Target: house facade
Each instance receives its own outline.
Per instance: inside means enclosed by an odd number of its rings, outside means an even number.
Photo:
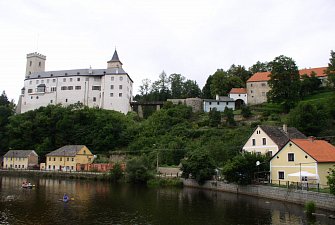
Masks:
[[[16,169],[23,170],[32,168],[36,166],[38,166],[38,157],[37,153],[33,150],[9,150],[3,157],[3,168],[6,169]]]
[[[279,181],[299,182],[318,183],[323,187],[327,186],[327,177],[329,169],[335,165],[335,146],[323,140],[316,140],[312,137],[305,139],[292,139],[270,160],[270,175],[273,183],[279,183]]]
[[[230,92],[229,93],[229,98],[230,98],[234,99],[235,103],[235,108],[237,109],[241,108],[241,106],[248,104],[247,97],[247,89],[245,88],[232,88]]]
[[[47,154],[46,155],[46,161],[45,170],[64,171],[77,171],[77,164],[88,164],[93,163],[94,157],[94,156],[88,148],[84,145],[67,145],[58,149]]]
[[[242,151],[251,153],[267,155],[271,157],[275,154],[292,138],[298,138],[303,139],[308,138],[294,127],[288,127],[285,124],[281,127],[260,125],[256,128],[243,147]]]
[[[216,110],[222,112],[225,110],[226,106],[227,108],[235,110],[235,103],[234,99],[230,98],[226,96],[218,96],[217,94],[216,99],[204,99],[203,102],[203,111],[205,112],[209,112],[214,108],[218,109]]]
[[[27,55],[26,73],[24,82],[24,86],[21,90],[21,93],[18,104],[17,112],[21,113],[51,104],[61,104],[65,106],[77,103],[81,103],[86,106],[118,111],[125,114],[131,110],[130,103],[132,101],[133,87],[133,81],[127,73],[123,69],[116,50],[115,49],[112,59],[108,61],[106,69],[81,69],[53,71],[45,71],[46,56],[35,52]]]
[[[252,105],[259,104],[266,102],[267,102],[267,94],[271,89],[268,84],[268,82],[270,79],[270,72],[259,72],[252,75],[247,81],[246,85],[247,89],[247,93],[248,99],[247,97],[248,104]],[[327,76],[325,73],[325,69],[326,71],[327,67],[320,67],[318,68],[303,69],[299,70],[300,77],[306,74],[306,75],[310,76],[312,72],[314,72],[316,76],[321,82],[321,86],[326,86],[327,82]]]

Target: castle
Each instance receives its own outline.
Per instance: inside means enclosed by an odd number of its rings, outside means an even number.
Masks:
[[[42,106],[46,106],[50,104],[60,104],[64,106],[77,103],[81,103],[86,106],[118,111],[125,114],[131,110],[130,102],[132,101],[133,87],[133,81],[127,73],[123,69],[116,50],[115,51],[111,60],[107,61],[107,69],[81,69],[53,71],[45,71],[46,56],[36,52],[27,54],[26,74],[25,75],[24,86],[21,90],[21,94],[18,103],[17,112],[22,113],[36,109]]]

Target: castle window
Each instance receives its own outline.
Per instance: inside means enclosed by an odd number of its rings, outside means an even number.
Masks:
[[[28,89],[28,93],[32,93],[33,91],[33,89]]]
[[[32,85],[32,81],[29,81],[29,84]]]
[[[122,85],[119,85],[119,89],[122,90]]]
[[[31,71],[29,71],[29,75],[31,75]],[[29,76],[28,77],[29,79]]]
[[[63,78],[63,82],[66,82],[66,78]]]
[[[39,96],[36,96],[36,99],[39,99]]]
[[[101,86],[92,86],[92,90],[99,90],[100,91],[101,90]]]
[[[67,74],[69,73],[65,73],[65,76],[69,75]]]
[[[22,90],[21,88],[21,95],[24,95],[25,91],[24,87]]]
[[[53,79],[53,83],[57,82],[56,81],[56,79]]]
[[[39,62],[39,67],[41,67],[41,62]]]
[[[80,78],[77,78],[77,81],[80,81]]]
[[[68,102],[68,99],[65,99],[65,102]]]
[[[122,93],[119,93],[119,97],[122,97]]]
[[[96,102],[96,97],[93,97],[93,102]]]
[[[55,92],[56,91],[56,87],[51,87],[51,92]]]
[[[44,80],[41,80],[41,84],[44,84]]]
[[[36,80],[36,84],[39,84],[39,80]]]
[[[120,81],[123,81],[123,77],[121,75],[119,78]]]
[[[31,99],[33,99],[33,96],[31,96]]]
[[[213,102],[209,102],[209,105],[213,104],[211,103]]]
[[[114,76],[112,76],[111,79],[111,81],[114,81]]]
[[[230,104],[228,103],[230,102],[226,102],[226,105]]]
[[[110,89],[114,89],[114,85],[109,86],[112,88]]]
[[[73,86],[68,86],[68,90],[73,90]]]
[[[38,79],[39,78],[42,76],[38,75]]]
[[[77,72],[77,75],[80,75],[80,72]]]
[[[75,90],[81,90],[81,86],[75,86]]]
[[[50,74],[51,77],[53,77],[53,74]]]
[[[217,102],[217,105],[220,105],[220,102]]]
[[[50,100],[50,103],[53,103],[53,100]]]
[[[266,83],[262,83],[261,86],[266,86]]]
[[[29,66],[32,66],[32,61],[30,61],[29,64]]]
[[[45,88],[47,87],[43,84],[41,84],[37,86],[37,92],[45,92]]]
[[[70,82],[74,81],[73,80],[73,78],[70,78]]]
[[[110,97],[113,97],[113,93],[110,93]]]
[[[61,90],[67,90],[67,86],[63,86],[62,85]]]

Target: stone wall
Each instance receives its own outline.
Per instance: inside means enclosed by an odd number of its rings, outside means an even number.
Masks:
[[[217,181],[207,181],[204,185],[200,186],[195,180],[189,179],[183,179],[184,186],[190,187],[201,188],[212,190],[231,192],[233,193],[242,194],[253,196],[285,201],[289,202],[303,205],[309,201],[313,201],[316,205],[316,207],[320,208],[335,211],[335,196],[330,194],[324,193],[320,193],[311,191],[291,189],[276,187],[261,185],[249,185],[245,186],[233,184],[228,184],[223,182]]]

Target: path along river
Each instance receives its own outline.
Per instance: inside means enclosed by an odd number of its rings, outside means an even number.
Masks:
[[[112,184],[104,182],[81,180],[65,180],[53,179],[0,176],[0,224],[45,224],[60,225],[87,224],[91,225],[98,224],[158,224],[175,225],[182,224],[189,225],[254,224],[335,224],[335,220],[322,216],[317,216],[313,218],[306,218],[303,207],[298,205],[241,195],[188,188],[150,188],[125,184]],[[21,183],[27,179],[36,186],[31,189],[21,189]],[[60,201],[65,192],[74,200],[67,203]],[[317,212],[329,215],[332,212],[322,211]]]

